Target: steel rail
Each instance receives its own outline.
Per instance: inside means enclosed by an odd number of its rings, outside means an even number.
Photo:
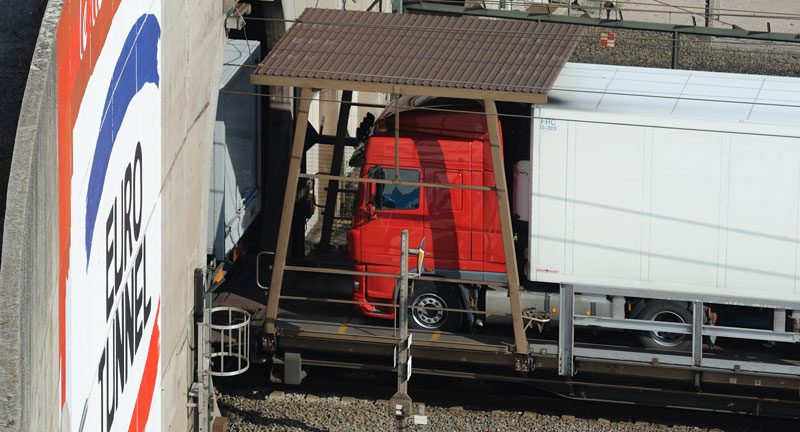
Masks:
[[[656,389],[639,385],[633,386],[609,383],[575,380],[566,380],[534,377],[516,374],[510,375],[505,375],[486,373],[458,371],[434,368],[414,367],[414,373],[426,375],[460,378],[480,379],[490,381],[496,381],[517,382],[535,384],[565,384],[580,385],[590,387],[640,391],[663,391],[663,389]],[[350,369],[359,369],[392,372],[394,367],[367,363],[361,363],[349,361],[310,359],[303,358],[303,364],[311,366]],[[704,392],[703,395],[726,397],[741,400],[752,400],[756,397],[742,395]],[[787,402],[800,406],[800,401],[789,401],[781,399],[759,397],[760,400]],[[682,390],[668,390],[672,392],[681,393],[685,395],[694,395],[698,393]],[[274,361],[278,364],[282,364],[283,360],[276,357]]]

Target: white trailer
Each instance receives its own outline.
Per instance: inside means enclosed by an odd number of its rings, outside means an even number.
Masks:
[[[547,105],[533,107],[529,203],[517,203],[518,214],[529,208],[529,258],[526,268],[528,280],[576,285],[595,285],[658,292],[716,296],[753,300],[790,309],[800,303],[800,79],[719,73],[580,64],[567,64],[555,83]]]

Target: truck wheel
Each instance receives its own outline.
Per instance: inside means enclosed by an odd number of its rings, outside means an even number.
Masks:
[[[666,322],[687,323],[691,323],[692,318],[692,314],[685,304],[675,302],[655,301],[646,304],[636,318],[643,320],[648,320]],[[686,334],[662,332],[650,331],[652,332],[639,332],[639,340],[645,347],[656,349],[678,351],[687,351],[691,349],[691,336]]]
[[[462,313],[447,311],[414,308],[409,310],[409,326],[414,329],[437,330],[451,332],[460,330],[462,322]],[[414,289],[413,295],[409,301],[409,305],[416,306],[460,309],[460,304],[453,288],[446,284],[417,284]]]

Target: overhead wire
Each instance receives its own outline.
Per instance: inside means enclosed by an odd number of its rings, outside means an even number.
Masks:
[[[339,71],[333,71],[299,68],[285,68],[270,66],[269,69],[273,69],[290,71],[294,73],[314,74],[321,73],[334,73],[339,75],[360,78],[378,78],[386,80],[409,80],[432,83],[437,83],[454,84],[467,87],[465,86],[489,86],[506,89],[504,90],[493,89],[494,91],[527,90],[529,94],[538,91],[558,90],[563,91],[576,91],[590,93],[642,96],[641,94],[615,93],[604,91],[596,91],[585,89],[574,89],[524,85],[522,84],[500,84],[488,82],[468,81],[461,81],[435,78],[388,75],[368,73],[362,73]],[[766,79],[762,77],[740,78],[742,80],[750,80],[757,81]],[[711,102],[730,101],[724,100],[691,99],[694,100]],[[795,107],[795,105],[775,104],[771,104],[775,106],[784,106]],[[405,84],[408,85],[425,85],[423,84]],[[669,97],[675,99],[682,99],[679,97]],[[458,89],[459,87],[448,86],[452,88]],[[291,76],[283,76],[287,78],[291,78]],[[355,84],[359,81],[353,81]]]
[[[733,24],[723,21],[716,17],[720,14],[712,13],[695,13],[676,5],[672,5],[665,2],[661,0],[652,0],[660,4],[679,10],[679,11],[689,13],[693,17],[697,16],[698,17],[704,18],[710,21],[715,21],[728,26],[734,27]],[[671,9],[668,13],[675,13]]]
[[[555,31],[527,31],[523,32],[510,30],[486,30],[439,27],[420,27],[416,26],[350,23],[282,19],[274,18],[248,17],[246,20],[292,23],[302,22],[303,24],[363,28],[361,29],[402,30],[427,31],[439,33],[444,32],[448,33],[487,36],[513,37],[517,38],[522,35],[537,37],[545,37],[553,41],[571,40],[576,38],[591,39],[597,38],[591,34],[575,35],[568,35]],[[800,50],[799,38],[798,42],[784,41],[736,41],[725,38],[725,40],[710,40],[698,38],[686,39],[694,44],[724,44],[732,46],[740,45],[745,46],[780,46],[789,48],[796,47]],[[673,41],[674,37],[634,36],[626,36],[625,40],[665,43]],[[617,31],[638,31],[652,33],[670,33],[665,31],[651,30],[613,29]]]
[[[717,99],[709,97],[695,97],[677,96],[664,92],[635,93],[592,89],[588,88],[566,87],[550,87],[549,91],[556,91],[614,96],[625,96],[682,101],[718,103],[726,103],[761,106],[791,108],[800,108],[800,104],[782,103],[762,102],[751,100],[724,98]],[[258,96],[280,98],[290,98],[300,100],[304,98],[293,96],[286,96],[253,92],[223,91],[227,93]],[[706,87],[729,88],[741,88],[732,86],[704,86]],[[800,92],[789,90],[781,90],[781,94],[789,92],[796,93]],[[541,87],[537,87],[537,89],[548,90],[547,88]],[[320,100],[322,99],[312,97],[311,100]],[[386,105],[379,105],[383,107]]]
[[[469,29],[449,27],[445,27],[402,25],[356,23],[327,21],[315,21],[309,20],[258,17],[247,17],[247,20],[263,21],[268,22],[299,23],[310,25],[317,25],[382,29],[408,30],[421,31],[459,33],[471,33],[494,36],[505,34],[512,35],[552,35],[565,36],[560,32],[524,31],[488,29]],[[643,30],[641,31],[664,32],[664,30]],[[616,20],[604,20],[603,22],[612,23]]]
[[[315,97],[309,98],[305,98],[298,96],[293,96],[235,91],[229,91],[223,90],[222,93],[257,96],[286,99],[303,100],[308,100],[322,102],[342,103],[340,100]],[[475,111],[462,110],[450,108],[424,107],[413,107],[414,110],[470,114],[475,114]],[[487,115],[499,117],[533,120],[545,118],[531,115],[504,113],[491,114],[481,113],[483,115]],[[719,132],[718,130],[699,128],[682,127],[660,126],[652,126],[660,129],[679,130],[689,130],[703,132]],[[800,135],[765,133],[760,133],[746,132],[747,135],[763,136],[772,137],[798,139]],[[583,120],[579,121],[583,123],[604,124],[610,124],[622,126],[641,126],[631,123]],[[349,105],[371,108],[385,108],[389,105],[352,102]],[[545,117],[548,119],[555,120],[572,121],[572,119],[556,117]],[[728,102],[726,101],[713,101],[716,102]]]

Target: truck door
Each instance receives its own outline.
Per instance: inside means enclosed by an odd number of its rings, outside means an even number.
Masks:
[[[417,247],[423,236],[423,201],[422,191],[419,186],[384,184],[367,184],[366,202],[368,219],[361,228],[361,236],[362,256],[369,271],[397,273],[399,269],[401,252],[401,230],[409,229],[409,247]],[[392,298],[394,281],[388,278],[370,277],[367,284],[367,295],[371,297]],[[392,179],[394,175],[394,167],[371,166],[366,173],[369,178]],[[400,172],[400,181],[421,182],[421,170],[402,168]]]
[[[437,188],[427,187],[426,191],[425,234],[427,251],[431,251],[430,265],[442,269],[467,270],[481,270],[476,268],[471,268],[463,262],[471,259],[471,203],[469,191],[461,189]],[[462,185],[469,184],[469,172],[464,173],[460,171],[441,168],[424,168],[424,182],[429,183]]]

